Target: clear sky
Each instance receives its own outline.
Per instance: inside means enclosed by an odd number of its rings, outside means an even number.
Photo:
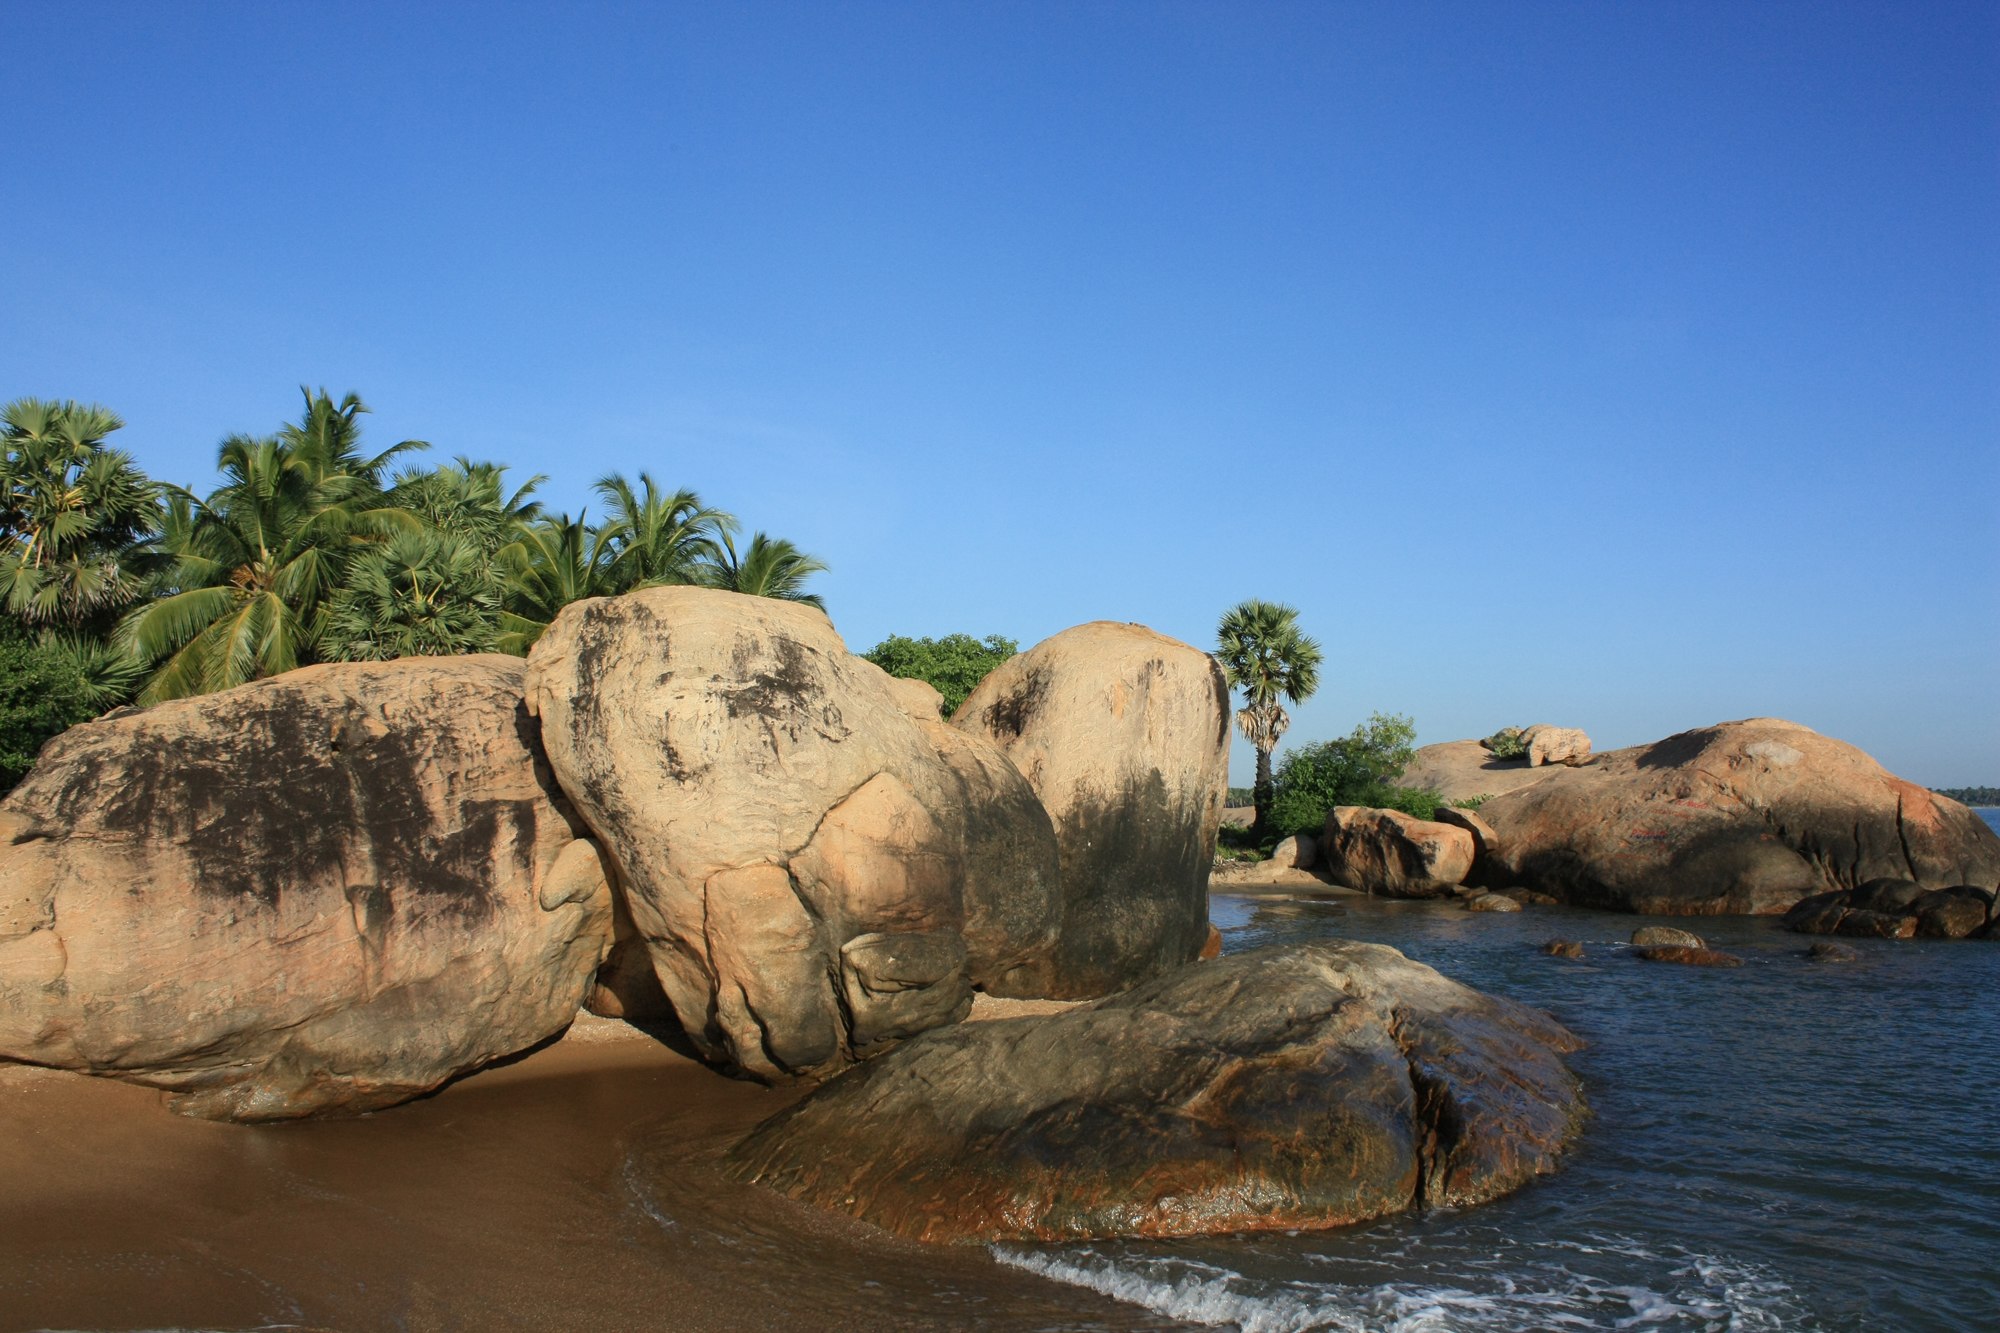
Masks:
[[[155,475],[208,489],[218,439],[295,416],[300,383],[363,394],[379,444],[409,436],[548,476],[544,499],[574,510],[604,472],[649,470],[828,560],[819,588],[850,645],[960,630],[1032,641],[1090,618],[1134,619],[1207,648],[1220,612],[1248,595],[1292,602],[1327,651],[1324,682],[1287,739],[1342,734],[1374,709],[1413,714],[1426,743],[1542,720],[1587,728],[1602,749],[1732,717],[1779,714],[1856,743],[1929,785],[2000,782],[2000,4],[1822,3],[477,5],[107,4],[1,4],[0,394],[100,400],[131,423],[117,438]]]

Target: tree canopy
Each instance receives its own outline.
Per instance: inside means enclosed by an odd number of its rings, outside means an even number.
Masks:
[[[893,676],[926,681],[943,695],[942,710],[945,717],[955,713],[972,691],[993,669],[1019,651],[1016,641],[994,634],[978,640],[966,633],[952,633],[937,639],[892,635],[861,655]]]
[[[1301,703],[1317,690],[1322,654],[1318,643],[1299,630],[1295,608],[1252,598],[1227,611],[1218,625],[1216,656],[1231,687],[1244,693],[1244,707],[1236,715],[1237,726],[1256,751],[1257,763],[1253,792],[1256,813],[1253,831],[1261,836],[1269,826],[1273,793],[1271,754],[1291,719],[1279,700]]]

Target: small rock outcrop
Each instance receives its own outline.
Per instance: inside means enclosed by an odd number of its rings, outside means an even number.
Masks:
[[[0,811],[0,1057],[107,1075],[171,1090],[177,1111],[212,1118],[271,1120],[392,1106],[566,1028],[613,941],[608,870],[572,821],[538,749],[517,658],[486,656],[308,667],[256,684],[80,724],[52,742]]]
[[[906,1237],[928,1241],[1061,1240],[1325,1227],[1372,1219],[1420,1205],[1459,1206],[1494,1198],[1553,1168],[1585,1115],[1579,1085],[1560,1057],[1580,1043],[1544,1013],[1468,989],[1382,945],[1333,942],[1226,956],[1054,1016],[975,1023],[932,1031],[829,1083],[761,1126],[730,1153],[734,1172],[792,1197],[851,1214]]]
[[[1052,998],[1088,998],[1124,988],[1196,958],[1207,933],[1207,889],[1224,795],[1230,722],[1228,687],[1213,657],[1138,625],[1096,622],[1064,631],[1005,662],[983,680],[952,718],[952,725],[996,746],[1026,779],[1053,823],[1059,850],[1062,919],[1053,955],[1027,985]]]
[[[1418,819],[1396,810],[1342,806],[1328,812],[1321,843],[1327,869],[1340,883],[1369,893],[1400,897],[1435,897],[1448,895],[1453,887],[1463,882],[1473,863],[1474,844],[1472,835],[1461,827]]]
[[[1547,724],[1535,724],[1520,732],[1520,741],[1527,746],[1527,761],[1531,768],[1554,764],[1577,766],[1588,762],[1591,752],[1591,740],[1582,729],[1558,727]]]
[[[1400,785],[1436,791],[1446,803],[1501,795],[1543,781],[1561,769],[1546,767],[1530,767],[1526,756],[1504,759],[1492,754],[1479,740],[1459,740],[1420,747],[1397,781]]]
[[[1705,941],[1698,935],[1678,928],[1657,926],[1644,926],[1634,931],[1630,938],[1631,944],[1638,947],[1671,947],[1697,949],[1706,947]]]
[[[1786,913],[1782,924],[1789,930],[1805,934],[1904,939],[1919,937],[1945,939],[2000,938],[2000,897],[1992,890],[1963,884],[1927,891],[1905,881],[1883,879],[1849,891],[1820,894],[1802,900]]]
[[[1481,892],[1466,898],[1463,903],[1465,910],[1476,912],[1494,912],[1501,913],[1518,912],[1523,910],[1523,905],[1514,898],[1500,893],[1490,892]]]
[[[1541,952],[1551,956],[1575,960],[1579,960],[1585,957],[1584,947],[1580,942],[1562,939],[1552,939],[1545,942]]]
[[[528,696],[556,777],[617,865],[633,925],[684,1028],[702,1054],[768,1080],[821,1076],[879,1044],[964,1016],[981,972],[1013,976],[1051,936],[1053,899],[1026,883],[1020,904],[992,902],[992,875],[1006,875],[1048,849],[1045,819],[999,759],[923,720],[924,693],[850,654],[822,612],[798,603],[690,587],[664,587],[569,605],[529,655]]]
[[[2000,884],[2000,838],[1966,807],[1889,774],[1860,750],[1787,721],[1754,718],[1690,731],[1650,745],[1599,754],[1586,768],[1545,768],[1546,778],[1483,803],[1479,813],[1499,837],[1495,873],[1577,905],[1664,915],[1778,913],[1813,894],[1847,890],[1879,878],[1896,877],[1926,888]]]

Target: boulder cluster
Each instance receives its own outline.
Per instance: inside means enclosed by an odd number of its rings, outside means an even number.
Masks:
[[[1828,934],[1989,936],[1995,885],[2000,887],[2000,837],[1965,806],[1890,774],[1861,750],[1789,722],[1761,717],[1697,729],[1654,743],[1551,764],[1497,759],[1470,740],[1421,749],[1402,781],[1435,789],[1447,801],[1478,801],[1476,811],[1444,807],[1430,821],[1387,810],[1342,807],[1330,812],[1320,843],[1328,875],[1352,888],[1400,897],[1491,896],[1663,915],[1795,913],[1795,928]]]
[[[821,611],[798,604],[694,588],[658,588],[567,607],[526,660],[493,656],[316,666],[218,694],[116,714],[61,735],[0,808],[0,1058],[107,1074],[168,1089],[188,1114],[259,1121],[386,1107],[562,1032],[585,1000],[603,1012],[674,1016],[710,1060],[767,1081],[823,1077],[894,1043],[966,1016],[975,988],[1000,996],[1082,998],[1124,989],[1195,959],[1209,938],[1205,892],[1224,786],[1229,707],[1221,673],[1207,654],[1135,625],[1093,623],[1058,635],[1005,664],[948,723],[928,685],[896,680],[849,652]]]

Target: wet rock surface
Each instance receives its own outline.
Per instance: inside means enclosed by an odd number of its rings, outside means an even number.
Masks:
[[[1633,955],[1642,961],[1668,963],[1700,967],[1732,968],[1742,966],[1742,959],[1734,955],[1704,946],[1663,944],[1634,948]]]
[[[1063,631],[1002,664],[984,679],[952,718],[952,725],[995,746],[1024,776],[1052,822],[1059,850],[1061,884],[1060,927],[1053,954],[1039,968],[1025,965],[1016,992],[1085,999],[1126,987],[1196,958],[1207,933],[1207,888],[1224,796],[1230,721],[1228,688],[1214,659],[1199,650],[1135,624],[1095,622]]]
[[[368,1110],[410,1099],[463,1072],[530,1046],[569,1025],[613,939],[608,868],[576,828],[543,760],[523,700],[523,665],[515,658],[487,656],[316,666],[229,691],[123,713],[74,728],[53,742],[0,811],[0,1057],[124,1078],[171,1090],[178,1111],[249,1121]]]
[[[1578,1083],[1560,1058],[1580,1043],[1545,1013],[1468,989],[1382,945],[1330,942],[1245,953],[1181,969],[1124,993],[1048,1017],[1000,1020],[933,1030],[830,1082],[753,1132],[730,1154],[736,1173],[798,1199],[851,1214],[907,1237],[935,1241],[1185,1235],[1348,1224],[1426,1204],[1456,1206],[1494,1198],[1553,1168],[1585,1117]]]
[[[1879,880],[1853,890],[1821,894],[1800,901],[1782,918],[1785,929],[1804,934],[1897,939],[1920,937],[1946,939],[2000,939],[2000,904],[1993,890],[1971,885],[1958,885],[1927,891],[1905,881]]]

